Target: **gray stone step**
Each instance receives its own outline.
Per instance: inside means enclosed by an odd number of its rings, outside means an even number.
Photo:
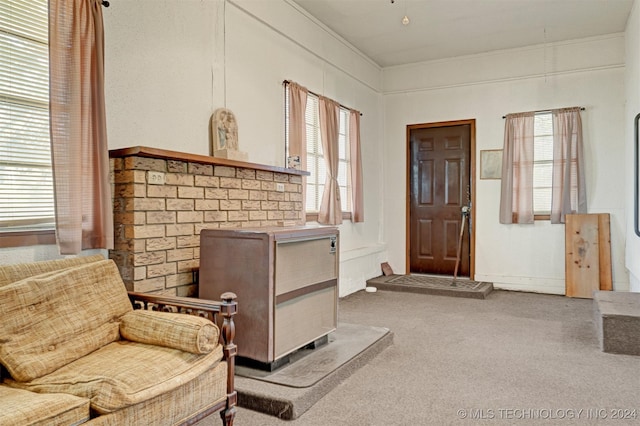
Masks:
[[[601,291],[596,291],[594,295],[594,309],[595,319],[601,350],[610,353],[633,355],[640,355],[640,293]]]

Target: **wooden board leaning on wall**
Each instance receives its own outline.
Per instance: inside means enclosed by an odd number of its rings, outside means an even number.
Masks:
[[[566,297],[593,298],[593,292],[599,290],[612,291],[612,283],[611,250],[610,225],[610,216],[607,212],[602,214],[576,214],[566,215],[565,232],[565,265]]]

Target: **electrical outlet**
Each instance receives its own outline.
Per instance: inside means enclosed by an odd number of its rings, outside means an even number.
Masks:
[[[148,171],[147,174],[147,180],[148,184],[153,185],[164,185],[165,183],[165,174],[161,172],[152,171]]]
[[[284,192],[285,188],[284,189],[284,184],[282,183],[276,183],[276,191],[279,192]]]

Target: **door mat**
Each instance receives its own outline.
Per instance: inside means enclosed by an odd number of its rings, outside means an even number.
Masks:
[[[252,369],[244,366],[237,366],[235,380],[239,406],[288,420],[297,418],[336,386],[372,359],[393,342],[393,333],[387,328],[344,323],[339,323],[336,331],[330,334],[328,343],[316,349],[305,349],[291,357],[292,362],[273,372]]]
[[[413,274],[411,275],[398,275],[382,276],[371,279],[367,281],[367,286],[375,287],[380,290],[409,292],[427,294],[457,297],[485,299],[493,290],[493,284],[489,282],[474,281],[466,278],[458,278],[454,281],[453,277],[442,276],[420,275]]]

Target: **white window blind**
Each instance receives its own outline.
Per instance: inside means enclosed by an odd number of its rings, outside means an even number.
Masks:
[[[533,179],[533,202],[534,214],[539,215],[547,215],[551,213],[552,176],[553,154],[553,127],[552,114],[550,113],[537,113],[534,118],[534,156]]]
[[[324,188],[324,182],[326,175],[326,166],[324,161],[319,123],[319,100],[316,96],[308,95],[305,114],[307,145],[307,169],[310,173],[306,180],[306,203],[305,210],[308,212],[318,212],[321,201]]]
[[[351,212],[351,191],[350,178],[349,137],[349,110],[340,107],[339,118],[340,122],[339,127],[339,137],[338,141],[339,155],[338,181],[341,197],[341,207],[343,212]]]
[[[306,179],[306,203],[305,210],[309,213],[317,213],[320,208],[327,171],[323,154],[319,118],[319,98],[309,92],[307,99],[307,104],[305,112],[307,146],[307,171],[311,173]],[[349,180],[350,161],[349,156],[349,110],[340,107],[339,118],[339,158],[338,183],[340,190],[342,212],[351,212],[351,188]],[[288,142],[289,99],[287,85],[286,90],[285,113],[286,121],[285,126],[286,138]]]
[[[48,14],[48,5],[46,0],[2,0],[0,4],[0,231],[25,227],[52,228],[54,220],[54,209],[49,128]]]

